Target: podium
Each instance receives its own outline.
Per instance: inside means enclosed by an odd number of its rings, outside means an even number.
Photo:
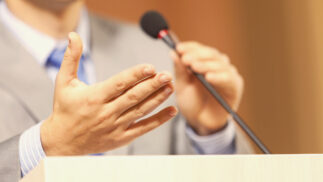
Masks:
[[[323,181],[323,155],[316,155],[237,155],[185,156],[105,156],[67,157],[49,157],[45,159],[31,172],[20,182],[290,182],[315,182]]]

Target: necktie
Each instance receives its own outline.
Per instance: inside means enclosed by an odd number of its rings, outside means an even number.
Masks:
[[[46,67],[52,67],[57,69],[57,71],[60,67],[64,57],[65,49],[55,49],[50,55],[47,60],[46,65]],[[84,61],[88,58],[83,54],[80,59],[80,61],[78,71],[78,79],[82,81],[87,84],[88,84],[88,81],[86,75],[84,65]]]

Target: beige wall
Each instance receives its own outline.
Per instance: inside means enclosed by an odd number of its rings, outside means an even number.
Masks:
[[[276,0],[270,1],[246,0],[248,1],[228,0],[224,1],[218,0],[135,0],[123,0],[119,1],[107,0],[89,0],[88,4],[91,10],[102,15],[134,22],[138,21],[142,13],[149,9],[156,9],[160,11],[168,18],[172,28],[182,40],[197,40],[215,47],[230,55],[233,63],[237,65],[246,81],[246,87],[243,101],[239,112],[274,153],[312,153],[323,152],[323,123],[323,114],[320,110],[323,105],[323,98],[321,94],[323,90],[323,85],[321,81],[323,64],[320,60],[323,60],[322,48],[323,44],[323,27],[321,21],[323,6],[321,0],[303,0],[299,1],[287,0],[280,1]]]

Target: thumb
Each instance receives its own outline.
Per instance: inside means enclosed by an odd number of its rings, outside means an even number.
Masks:
[[[68,34],[69,44],[65,52],[63,61],[62,62],[57,78],[56,82],[60,83],[61,84],[65,84],[69,83],[73,79],[77,78],[77,74],[79,62],[81,55],[82,55],[83,47],[82,41],[80,37],[77,33],[73,32],[72,32]]]

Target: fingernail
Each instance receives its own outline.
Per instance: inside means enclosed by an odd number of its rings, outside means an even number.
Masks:
[[[170,116],[176,116],[178,112],[176,108],[173,108],[169,113]]]
[[[167,87],[164,92],[166,95],[170,95],[171,94],[173,90],[169,87]]]
[[[165,74],[161,74],[161,77],[160,75],[159,80],[163,83],[165,83],[171,81],[171,77],[170,76]]]
[[[72,40],[72,33],[71,31],[68,35],[69,46],[71,44]]]
[[[144,74],[147,76],[154,74],[154,72],[155,72],[153,67],[149,66],[145,68],[144,69]]]

